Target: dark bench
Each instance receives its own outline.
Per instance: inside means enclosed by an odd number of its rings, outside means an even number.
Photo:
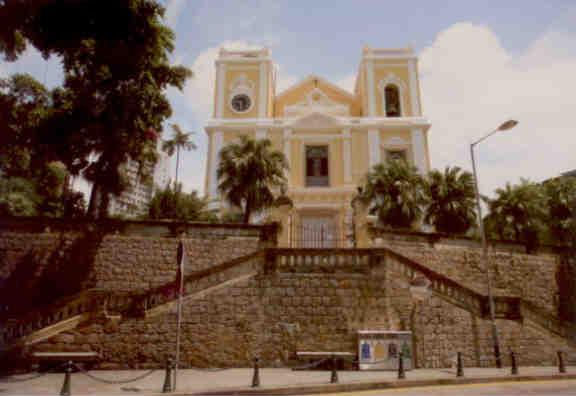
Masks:
[[[39,371],[43,371],[60,366],[67,361],[71,361],[77,364],[82,363],[85,368],[89,369],[101,358],[97,352],[89,351],[71,351],[69,352],[33,352],[30,357],[31,363],[38,366]]]
[[[327,359],[329,360],[309,369],[331,370],[332,366],[331,358],[334,357],[336,361],[337,369],[339,370],[357,368],[353,361],[356,357],[356,353],[344,352],[316,351],[298,351],[296,354],[298,360],[303,360],[304,364],[309,363],[311,364],[318,361]],[[295,370],[303,369],[304,370],[309,368],[297,368]]]

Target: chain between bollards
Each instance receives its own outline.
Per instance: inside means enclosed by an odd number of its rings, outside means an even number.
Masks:
[[[557,351],[558,361],[558,365],[559,373],[566,373],[566,369],[563,356],[563,352],[561,351]]]
[[[68,361],[65,368],[65,377],[64,382],[61,389],[60,396],[70,396],[71,394],[71,373],[73,369],[73,365],[72,361]]]
[[[403,354],[401,350],[399,354],[398,369],[398,379],[405,379],[406,377],[405,371],[404,369]]]
[[[518,374],[518,370],[516,356],[514,352],[512,351],[510,351],[511,367],[511,375],[516,375]]]
[[[171,358],[168,358],[166,364],[165,377],[163,386],[162,391],[162,393],[169,393],[173,392],[172,385],[172,377],[171,373],[173,366],[173,362]]]
[[[461,352],[457,352],[457,372],[456,376],[459,377],[463,377],[464,375],[463,365],[462,354]]]
[[[337,365],[336,358],[334,354],[332,354],[331,361],[331,376],[330,383],[337,383],[339,382],[337,370]]]
[[[251,387],[255,388],[260,386],[259,364],[259,359],[258,357],[254,357],[254,368],[252,382]]]

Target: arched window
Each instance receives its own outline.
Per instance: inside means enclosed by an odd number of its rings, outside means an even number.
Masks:
[[[384,94],[385,98],[385,108],[387,117],[401,117],[401,107],[399,90],[397,86],[392,84],[386,85]]]

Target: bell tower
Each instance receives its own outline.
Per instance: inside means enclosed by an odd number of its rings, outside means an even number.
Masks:
[[[260,119],[267,118],[272,115],[273,81],[272,65],[268,49],[233,51],[221,49],[216,64],[217,73],[216,78],[214,109],[213,115],[215,119]]]

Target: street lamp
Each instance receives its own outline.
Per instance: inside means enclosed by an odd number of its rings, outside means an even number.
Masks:
[[[486,235],[483,222],[482,213],[478,183],[478,179],[474,154],[474,147],[478,144],[494,134],[494,133],[512,129],[519,123],[515,120],[508,120],[500,125],[499,127],[471,144],[470,149],[473,171],[477,210],[478,214],[478,222],[480,230],[482,243],[482,258],[486,279],[489,304],[489,308],[492,331],[494,353],[497,367],[501,369],[502,363],[500,353],[500,349],[498,336],[498,332],[495,319],[495,310],[494,297],[492,293],[492,285],[489,271],[487,245]]]

